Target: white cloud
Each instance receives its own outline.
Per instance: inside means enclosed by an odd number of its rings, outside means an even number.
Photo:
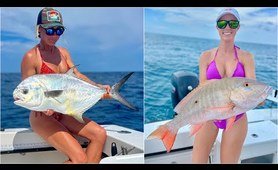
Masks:
[[[137,42],[142,42],[137,40],[139,36],[140,38],[143,34],[143,29],[142,25],[143,13],[142,8],[60,8],[60,11],[63,11],[64,24],[67,26],[71,36],[74,34],[78,35],[83,33],[85,37],[86,36],[96,40],[100,44],[96,44],[96,48],[103,50],[114,48],[121,45]]]
[[[214,8],[210,7],[202,8],[195,8],[189,7],[191,8],[146,8],[149,9],[159,11],[165,13],[165,21],[180,24],[185,24],[188,22],[194,22],[192,21],[200,22],[204,22],[204,21],[208,23],[212,21],[213,25],[218,14],[223,8]],[[265,13],[261,15],[259,15],[255,17],[250,16],[250,13],[254,13],[260,10],[266,9],[268,8],[246,8],[241,7],[237,8],[234,8],[238,10],[242,22],[247,25],[255,25],[262,22],[270,22],[273,24],[277,25],[277,22],[276,17],[278,16],[270,16]]]
[[[84,55],[84,59],[79,61],[85,61],[87,56],[99,55],[99,57],[112,55],[116,54],[124,59],[128,61],[129,54],[143,45],[143,8],[114,8],[68,7],[53,7],[62,13],[63,20],[66,27],[66,31],[60,38],[60,39],[56,45],[64,47],[77,56]],[[21,57],[28,50],[38,43],[40,39],[35,39],[35,28],[37,20],[37,16],[42,7],[23,7],[19,8],[14,7],[10,8],[1,8],[1,31],[2,35],[1,46],[2,55],[6,57]],[[121,66],[113,66],[116,67],[110,69],[122,70]],[[8,70],[7,66],[5,66],[4,71]],[[98,61],[93,64],[99,65],[96,63],[102,61]],[[136,55],[140,54],[137,50]],[[20,62],[20,60],[16,60],[16,62]],[[122,55],[123,52],[126,56]],[[105,68],[108,70],[111,68]]]
[[[33,45],[29,43],[13,42],[5,41],[4,43],[2,40],[1,45],[1,49],[2,53],[10,54],[8,56],[4,55],[3,57],[10,57],[21,58],[27,50],[31,49],[33,46]],[[14,55],[15,54],[17,55]]]
[[[211,22],[216,20],[213,18],[216,18],[217,14],[218,13],[216,8],[195,8],[189,7],[187,8],[151,8],[149,9],[160,11],[165,13],[167,15],[165,16],[170,16],[170,18],[175,18],[174,16],[181,18],[181,16],[189,21],[209,21]],[[168,21],[172,22],[169,20],[168,20]],[[181,22],[176,22],[179,23]],[[184,15],[181,15],[182,14]]]
[[[37,16],[37,14],[40,9],[41,8],[2,8],[2,10],[1,14],[2,20],[1,31],[6,31],[14,33],[19,35],[24,38],[31,39],[29,38],[35,37],[35,27]]]
[[[110,49],[119,46],[136,42],[142,42],[137,38],[143,35],[142,19],[143,12],[142,8],[103,8],[67,7],[63,8],[59,7],[53,7],[62,13],[64,24],[67,28],[66,33],[60,38],[65,40],[66,38],[75,41],[85,43],[82,45],[92,47],[88,44],[88,40],[94,40],[99,43],[96,47],[102,50]],[[38,12],[43,8],[39,7],[34,7],[32,8],[2,8],[2,22],[1,31],[12,33],[14,35],[18,35],[22,38],[35,40],[35,28]],[[83,39],[80,35],[84,35]],[[81,40],[87,40],[86,42]]]
[[[168,31],[163,32],[166,34],[170,32],[172,34],[189,36],[198,37],[218,39],[218,35],[216,33],[215,24],[218,13],[225,8],[215,7],[197,8],[193,7],[183,8],[146,8],[158,12],[151,18],[154,19],[156,14],[161,21],[156,23],[156,28],[160,25],[166,26],[169,24]],[[273,44],[278,42],[275,37],[277,37],[277,13],[276,8],[266,8],[236,7],[240,15],[241,21],[241,28],[238,35],[242,35],[243,31],[245,36],[238,36],[240,41],[247,41],[261,43],[269,43]],[[152,28],[151,31],[156,32],[154,27],[149,26],[146,28]],[[147,23],[150,25],[152,23]]]

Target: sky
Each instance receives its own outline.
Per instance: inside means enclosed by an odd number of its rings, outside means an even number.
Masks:
[[[151,8],[126,8],[116,8],[108,7],[104,8],[82,7],[53,7],[61,12],[66,30],[56,45],[67,48],[75,64],[80,64],[79,69],[81,71],[103,72],[112,71],[143,71],[143,62],[144,58],[143,53],[143,47],[144,33],[149,32],[212,39],[219,39],[217,31],[215,27],[215,20],[218,13],[222,8],[205,7]],[[35,38],[35,28],[37,16],[42,7],[32,7],[8,8],[0,8],[1,18],[1,72],[20,72],[20,64],[23,56],[27,51],[38,43],[40,39]],[[277,45],[277,8],[261,8],[255,7],[251,8],[239,7],[237,9],[240,15],[241,21],[241,26],[236,37],[236,41],[250,42],[266,44],[273,44]]]
[[[66,30],[56,45],[66,48],[69,52],[75,64],[79,64],[79,71],[94,72],[135,71],[143,71],[143,8],[116,8],[108,7],[104,8],[82,7],[53,7],[61,12]],[[35,28],[37,20],[37,16],[42,7],[24,7],[14,8],[0,8],[1,18],[1,72],[20,72],[20,66],[22,58],[27,51],[39,43],[40,39],[35,38]]]
[[[159,33],[164,34],[178,35],[192,37],[211,39],[220,39],[216,28],[216,22],[217,14],[224,8],[220,7],[201,7],[197,8],[193,7],[189,8],[184,7],[182,8],[146,8],[144,12],[145,12],[145,32]],[[240,18],[240,28],[236,36],[236,41],[246,42],[250,42],[262,44],[273,44],[277,45],[277,8],[261,8],[255,7],[251,8],[243,7],[236,8],[239,12]]]

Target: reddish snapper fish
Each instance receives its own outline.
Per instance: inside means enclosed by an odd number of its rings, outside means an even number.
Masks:
[[[178,114],[175,118],[163,125],[162,125],[148,136],[148,140],[149,139],[157,138],[162,140],[167,151],[170,152],[175,140],[178,130],[182,127],[186,125],[191,125],[191,129],[190,133],[192,137],[202,126],[206,121],[212,120],[216,120],[227,119],[227,124],[226,131],[232,126],[235,121],[236,115],[246,112],[256,107],[267,98],[267,97],[272,91],[271,87],[263,83],[256,80],[252,79],[237,77],[233,77],[231,78],[225,78],[218,80],[209,80],[205,83],[197,87],[181,100],[173,110]]]

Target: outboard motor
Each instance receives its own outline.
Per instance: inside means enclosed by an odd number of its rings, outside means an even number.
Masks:
[[[198,75],[192,72],[182,71],[176,71],[178,72],[174,72],[171,77],[171,83],[173,86],[171,94],[172,104],[172,105],[174,109],[176,105],[191,91],[198,86],[199,82]]]

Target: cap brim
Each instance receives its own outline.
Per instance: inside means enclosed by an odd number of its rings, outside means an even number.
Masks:
[[[40,24],[43,28],[47,28],[60,26],[65,27],[60,23],[48,23],[46,24]]]
[[[239,22],[240,20],[234,13],[230,12],[225,12],[223,13],[219,16],[218,17],[216,21],[219,21],[220,18],[225,15],[230,14],[234,16],[235,16],[235,17]]]

